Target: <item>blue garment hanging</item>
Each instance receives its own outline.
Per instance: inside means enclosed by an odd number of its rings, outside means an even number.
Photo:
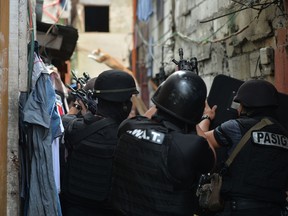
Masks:
[[[52,215],[58,216],[62,215],[59,203],[60,203],[58,193],[57,193],[53,170],[52,151],[52,141],[58,134],[58,128],[61,120],[55,111],[56,101],[56,95],[49,74],[46,69],[40,71],[36,64],[43,64],[42,60],[34,53],[34,69],[33,73],[38,77],[32,83],[32,90],[30,94],[23,110],[24,116],[23,121],[27,123],[31,126],[32,134],[32,145],[28,147],[32,149],[30,180],[29,189],[29,198],[27,210],[27,215],[30,216],[39,215],[48,216]]]
[[[152,0],[138,0],[137,11],[137,16],[139,21],[148,21],[149,17],[152,15],[153,11],[153,9]]]

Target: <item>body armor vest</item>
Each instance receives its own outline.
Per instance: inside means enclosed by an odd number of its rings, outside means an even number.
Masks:
[[[68,168],[67,185],[67,189],[70,194],[92,200],[101,201],[107,200],[111,187],[112,165],[115,147],[117,143],[117,131],[118,127],[115,123],[114,125],[107,126],[97,131],[90,135],[80,142],[73,146],[73,150],[69,153],[68,160]]]
[[[288,178],[288,145],[287,134],[282,126],[273,120],[274,124],[263,128],[258,131],[252,132],[251,137],[235,158],[228,170],[228,171],[223,177],[222,192],[230,197],[240,197],[279,203],[285,201],[286,196],[285,192],[287,188]],[[242,134],[243,134],[259,121],[254,119],[241,119],[243,120],[238,120]]]
[[[125,215],[153,216],[192,215],[192,205],[193,193],[191,190],[192,181],[190,186],[179,190],[175,189],[181,182],[171,176],[167,168],[167,158],[169,147],[172,143],[174,133],[180,133],[175,131],[171,131],[162,125],[142,118],[139,124],[133,120],[129,120],[129,126],[125,125],[120,129],[121,133],[119,134],[120,138],[117,148],[115,156],[113,174],[112,199],[115,206],[125,212]],[[192,145],[198,145],[193,138],[197,136],[190,134],[187,142]]]

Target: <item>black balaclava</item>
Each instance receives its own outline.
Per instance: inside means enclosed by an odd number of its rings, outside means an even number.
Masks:
[[[98,110],[97,114],[102,116],[105,117],[109,117],[115,120],[119,123],[120,123],[128,117],[131,111],[132,106],[132,102],[129,100],[128,100],[124,102],[113,102],[98,98]]]

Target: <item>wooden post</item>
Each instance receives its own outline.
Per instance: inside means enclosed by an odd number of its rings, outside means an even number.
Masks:
[[[132,59],[132,71],[134,75],[135,78],[137,79],[137,48],[137,34],[136,30],[137,14],[136,16],[137,10],[137,0],[133,0],[133,39],[132,37],[133,42]]]
[[[286,28],[276,29],[276,36],[277,46],[275,50],[275,86],[279,92],[281,92],[287,94],[288,92],[288,84],[287,86],[288,80],[288,58],[287,45],[288,29]]]
[[[275,51],[275,85],[278,91],[282,92],[283,93],[288,94],[288,84],[287,86],[288,80],[288,54],[287,50],[288,46],[287,44],[288,30],[287,25],[282,28],[277,29],[276,32],[276,38],[277,44]],[[283,1],[285,8],[286,14],[288,11],[288,3],[287,1]]]
[[[0,137],[0,193],[0,215],[7,215],[7,207],[6,209],[7,203],[7,139],[8,117],[8,58],[9,54],[8,50],[9,44],[9,0],[2,0],[0,3],[0,53],[0,109],[0,120],[1,124]]]

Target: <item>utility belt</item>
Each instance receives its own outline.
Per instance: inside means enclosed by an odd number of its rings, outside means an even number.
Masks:
[[[230,211],[242,210],[249,209],[266,208],[281,208],[280,204],[263,201],[260,201],[248,199],[241,199],[237,198],[239,199],[233,199],[226,201],[225,202],[225,207],[224,207],[226,211],[230,209]]]

